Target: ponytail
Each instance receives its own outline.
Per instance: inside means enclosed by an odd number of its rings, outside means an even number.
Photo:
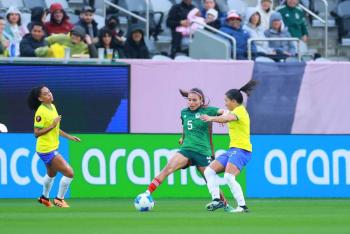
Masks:
[[[255,80],[250,80],[248,83],[243,86],[238,90],[236,89],[232,89],[226,92],[226,94],[227,98],[231,100],[235,100],[238,104],[242,104],[243,102],[243,97],[242,92],[246,93],[249,97],[252,91],[253,91],[255,86],[257,85],[257,81]]]
[[[246,93],[247,96],[250,96],[251,93],[254,89],[258,82],[255,80],[250,80],[249,82],[239,89],[239,91]]]

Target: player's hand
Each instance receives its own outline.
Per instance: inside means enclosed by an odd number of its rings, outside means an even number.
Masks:
[[[55,128],[56,127],[59,122],[60,124],[61,118],[62,120],[62,115],[59,115],[59,116],[55,118],[52,124],[52,127]]]
[[[184,144],[183,143],[183,138],[181,137],[178,142],[179,142],[180,145]]]
[[[213,117],[211,117],[207,115],[202,115],[201,114],[200,119],[205,122],[210,122],[212,118]]]
[[[69,139],[76,142],[81,142],[80,138],[79,138],[75,136],[70,136],[70,138]]]

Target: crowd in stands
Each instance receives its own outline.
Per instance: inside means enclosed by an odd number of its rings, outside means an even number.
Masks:
[[[0,57],[34,57],[61,58],[65,57],[66,48],[69,48],[69,56],[79,58],[98,58],[98,48],[103,50],[105,58],[125,58],[148,59],[150,55],[144,40],[144,28],[137,24],[130,26],[127,34],[120,30],[119,19],[115,16],[111,16],[106,19],[105,26],[99,29],[97,23],[94,19],[94,8],[88,5],[83,8],[80,13],[80,20],[75,25],[71,23],[69,17],[60,3],[55,3],[50,6],[48,11],[40,7],[32,8],[31,21],[27,26],[22,24],[22,14],[16,7],[10,7],[6,13],[5,18],[0,16]],[[49,13],[49,20],[45,21]],[[107,53],[112,50],[111,54]]]
[[[308,31],[305,16],[303,11],[298,5],[300,0],[287,0],[280,6],[274,9],[272,0],[258,0],[257,6],[248,8],[246,12],[242,14],[234,10],[227,12],[222,12],[215,0],[204,0],[200,16],[198,13],[199,9],[196,9],[191,0],[182,0],[182,2],[172,7],[167,20],[167,25],[172,31],[171,57],[175,57],[177,53],[188,53],[186,49],[182,47],[182,39],[188,36],[188,32],[203,27],[198,25],[206,24],[226,33],[235,38],[237,51],[236,54],[237,59],[247,59],[248,38],[286,38],[295,37],[306,43],[308,39]],[[295,43],[288,41],[272,41],[268,42],[260,41],[255,41],[252,46],[252,51],[255,56],[267,56],[277,61],[283,60],[290,56],[296,56],[296,50]],[[200,24],[194,23],[199,22]]]
[[[60,3],[53,3],[48,10],[38,7],[32,9],[31,16],[31,22],[27,25],[22,25],[22,13],[14,7],[10,7],[4,17],[0,17],[0,56],[17,57],[63,57],[65,48],[70,48],[70,57],[89,57],[94,58],[98,57],[98,48],[103,49],[106,59],[112,53],[112,58],[128,58],[145,59],[150,58],[150,53],[146,45],[144,27],[138,24],[129,25],[127,33],[121,30],[119,20],[116,15],[111,15],[106,18],[104,27],[100,27],[94,19],[94,1],[85,0],[86,4],[80,12],[80,20],[74,26]],[[172,39],[171,44],[170,57],[175,57],[177,53],[188,53],[188,49],[184,46],[183,39],[188,38],[190,33],[200,28],[205,24],[230,35],[236,39],[237,59],[247,59],[248,38],[284,38],[295,37],[307,44],[308,38],[308,32],[304,12],[298,5],[299,0],[286,0],[280,7],[274,8],[272,0],[258,0],[257,6],[253,8],[249,7],[243,15],[234,10],[223,12],[219,7],[215,0],[203,0],[202,9],[196,9],[191,0],[182,0],[181,2],[172,6],[165,23],[171,30]],[[267,56],[277,61],[297,54],[295,43],[288,41],[255,41],[252,46],[252,51],[255,56]],[[49,21],[46,20],[49,13]]]

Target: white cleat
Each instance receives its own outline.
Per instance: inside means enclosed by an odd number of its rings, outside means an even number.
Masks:
[[[225,212],[234,213],[248,213],[249,211],[247,206],[238,206],[234,209],[232,209]]]

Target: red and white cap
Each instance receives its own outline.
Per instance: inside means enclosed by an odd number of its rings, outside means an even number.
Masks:
[[[229,11],[227,15],[226,20],[233,19],[237,19],[241,21],[242,19],[240,15],[235,11]]]

